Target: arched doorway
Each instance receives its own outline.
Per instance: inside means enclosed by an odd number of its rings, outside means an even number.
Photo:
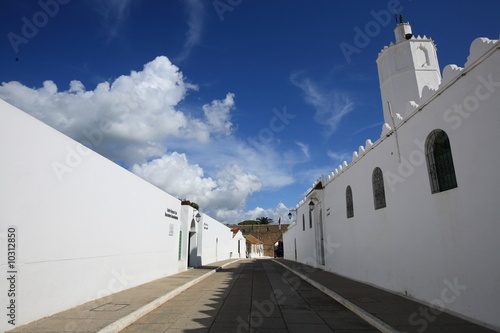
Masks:
[[[198,261],[198,251],[197,236],[196,223],[194,219],[192,219],[189,231],[188,242],[188,267],[197,267],[200,265]]]

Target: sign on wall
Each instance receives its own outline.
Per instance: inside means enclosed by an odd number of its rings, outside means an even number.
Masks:
[[[177,211],[173,210],[169,208],[167,208],[167,212],[165,212],[165,216],[173,219],[178,220],[178,218]]]

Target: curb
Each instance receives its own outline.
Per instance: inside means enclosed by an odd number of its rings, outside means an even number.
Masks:
[[[196,284],[206,278],[214,274],[219,270],[223,268],[228,265],[233,264],[241,259],[236,259],[236,260],[229,262],[210,271],[202,275],[195,279],[190,281],[145,305],[126,316],[121,318],[116,321],[97,331],[97,333],[116,333],[130,325],[145,315],[161,306],[166,302],[192,286]]]
[[[400,332],[381,320],[338,294],[319,283],[315,281],[301,273],[291,268],[286,265],[281,263],[274,259],[270,259],[274,262],[282,266],[301,278],[338,302],[354,313],[381,332],[386,333],[400,333]]]

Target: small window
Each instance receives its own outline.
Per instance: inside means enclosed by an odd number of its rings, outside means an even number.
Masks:
[[[305,217],[303,213],[302,218],[303,231],[305,231]]]
[[[426,143],[426,156],[428,168],[431,190],[432,193],[442,192],[457,187],[457,181],[454,168],[453,160],[449,138],[445,132],[441,130],[434,130],[428,137]]]
[[[309,210],[309,227],[312,228],[312,212],[313,211]]]
[[[384,186],[384,182],[382,170],[378,167],[376,167],[373,172],[372,175],[373,196],[374,198],[374,206],[375,210],[380,209],[386,207],[385,190]]]
[[[347,218],[351,218],[354,216],[353,199],[352,190],[350,186],[347,186],[346,191],[346,202]]]

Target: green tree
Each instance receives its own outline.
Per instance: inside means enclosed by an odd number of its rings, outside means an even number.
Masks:
[[[263,225],[272,223],[274,221],[270,218],[266,217],[259,217],[256,219],[257,223],[258,224],[259,224]]]
[[[240,225],[253,225],[258,224],[258,222],[254,220],[247,220],[243,221],[237,224]]]

